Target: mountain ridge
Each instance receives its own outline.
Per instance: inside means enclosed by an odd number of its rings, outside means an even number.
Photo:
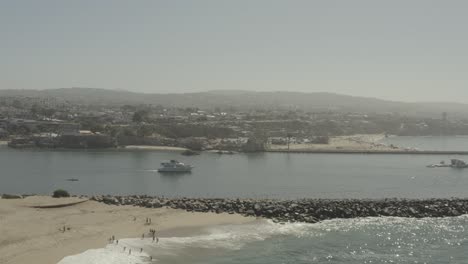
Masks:
[[[246,110],[253,109],[301,109],[305,111],[329,111],[375,113],[396,113],[410,115],[433,116],[440,116],[443,111],[459,116],[468,115],[468,104],[447,102],[399,102],[370,97],[355,96],[323,92],[303,92],[273,91],[269,92],[261,91],[229,90],[213,90],[204,92],[182,93],[142,93],[123,90],[114,90],[98,88],[76,88],[61,88],[41,90],[30,90],[26,89],[20,90],[0,90],[0,96],[47,97],[52,97],[75,103],[88,104],[106,104],[113,105],[136,104],[151,104],[178,107],[197,107],[203,109],[218,107],[224,108],[233,107]]]

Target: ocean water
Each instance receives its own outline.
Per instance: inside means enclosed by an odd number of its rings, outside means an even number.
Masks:
[[[58,264],[124,264],[149,263],[182,264],[188,263],[197,264],[274,264],[293,263],[297,264],[316,263],[347,263],[352,264],[375,263],[452,263],[468,263],[468,216],[450,218],[437,218],[413,219],[384,217],[380,218],[340,219],[326,221],[315,224],[291,223],[279,224],[266,220],[258,220],[251,223],[239,225],[225,225],[206,228],[193,235],[174,237],[162,237],[157,245],[150,240],[132,239],[119,240],[119,245],[110,245],[102,249],[90,250],[75,256],[66,257]],[[123,251],[123,247],[132,248],[132,256]],[[144,249],[143,253],[139,254],[140,248]],[[149,256],[154,258],[150,261]]]

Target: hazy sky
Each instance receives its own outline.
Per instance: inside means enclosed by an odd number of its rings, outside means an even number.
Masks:
[[[203,1],[111,0],[50,1],[46,0],[0,0],[0,89],[14,88],[37,89],[71,87],[94,87],[149,92],[187,92],[208,90],[233,89],[268,91],[272,90],[323,91],[407,101],[453,101],[468,102],[468,1],[393,0],[389,1],[327,0],[320,1],[224,0]]]

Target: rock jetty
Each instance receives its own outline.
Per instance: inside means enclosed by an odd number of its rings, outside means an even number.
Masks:
[[[468,213],[468,199],[453,198],[449,199],[387,199],[371,200],[349,199],[336,200],[322,199],[277,200],[269,199],[225,199],[203,198],[171,198],[134,195],[130,196],[94,196],[89,199],[107,204],[116,205],[130,205],[151,208],[159,208],[164,207],[176,209],[182,209],[191,212],[208,212],[237,214],[267,218],[279,222],[298,222],[315,223],[323,220],[339,218],[378,217],[383,216],[419,218],[428,217],[447,217],[458,216]]]

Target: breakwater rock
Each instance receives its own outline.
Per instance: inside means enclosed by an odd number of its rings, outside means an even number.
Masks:
[[[457,216],[468,213],[468,199],[453,198],[449,199],[388,199],[370,200],[348,199],[339,200],[315,199],[282,200],[264,199],[225,199],[203,198],[172,198],[132,195],[134,196],[92,196],[91,200],[113,205],[130,205],[151,208],[159,208],[164,207],[196,212],[208,212],[238,214],[268,218],[280,222],[301,222],[314,223],[322,220],[340,218],[377,217],[382,216],[405,217],[421,218],[426,217],[444,217]]]

